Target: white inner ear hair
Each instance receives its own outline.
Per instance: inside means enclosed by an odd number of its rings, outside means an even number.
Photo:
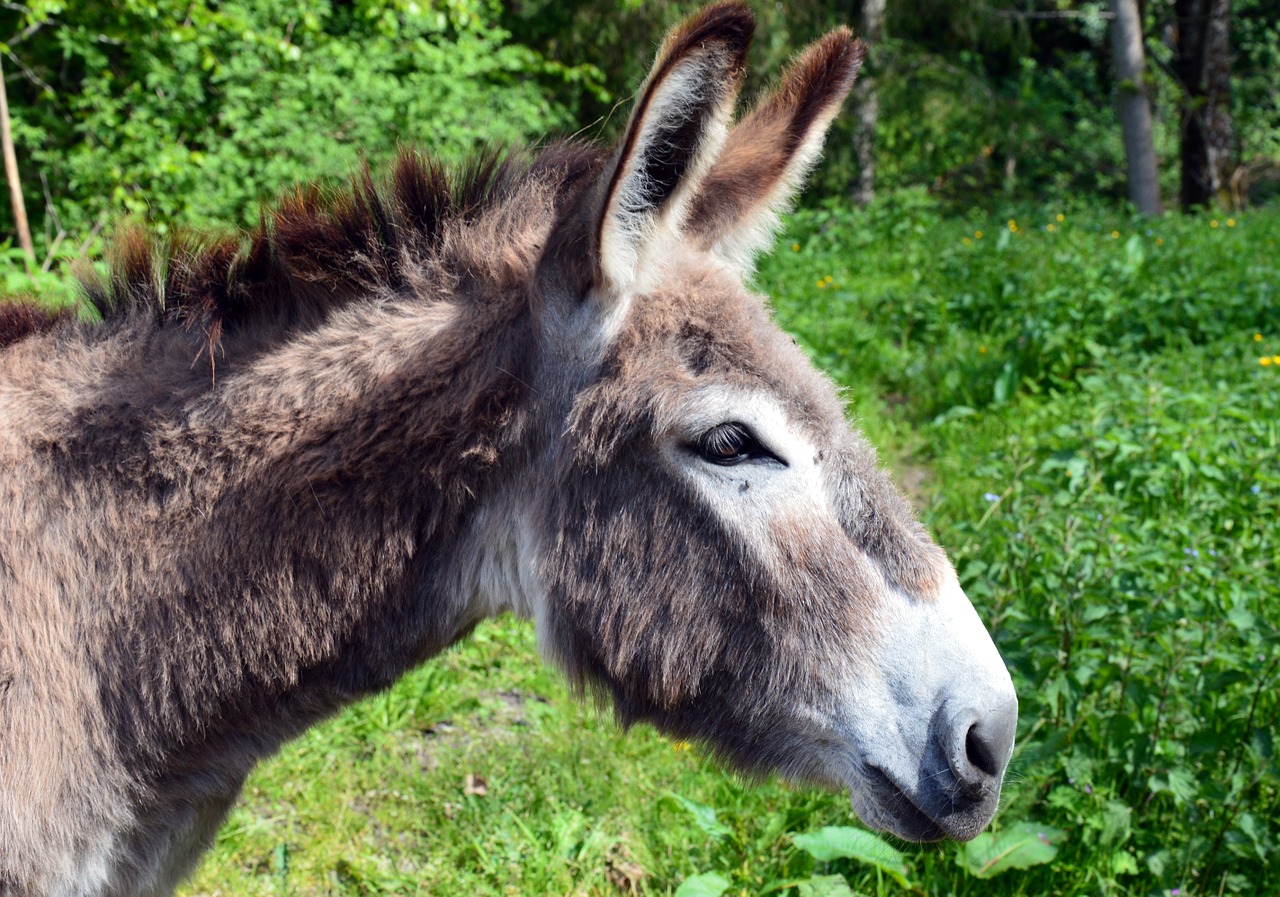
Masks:
[[[756,256],[774,245],[783,215],[788,211],[806,179],[821,157],[827,130],[840,107],[839,101],[830,103],[815,119],[787,162],[782,173],[758,202],[746,210],[736,223],[719,234],[711,250],[725,260],[745,277],[754,271]]]
[[[736,92],[725,85],[726,70],[716,49],[698,52],[676,65],[657,87],[641,120],[632,126],[638,129],[630,155],[620,163],[625,167],[617,183],[601,228],[601,268],[608,283],[607,289],[616,296],[643,291],[660,272],[665,252],[680,236],[692,196],[718,156],[726,137],[732,102]],[[653,205],[648,162],[654,159],[669,159],[680,152],[689,152],[691,157],[671,195]],[[677,130],[679,124],[701,118],[702,122],[696,142],[689,150],[660,142],[661,136]]]

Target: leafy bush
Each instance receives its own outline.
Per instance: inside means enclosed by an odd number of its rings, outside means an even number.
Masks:
[[[799,212],[778,256],[761,274],[761,286],[784,299],[778,306],[784,321],[800,332],[824,366],[901,399],[914,421],[969,411],[1011,399],[1015,394],[1076,390],[1082,375],[1103,370],[1117,360],[1264,331],[1280,318],[1280,210],[1261,210],[1235,217],[1145,220],[1066,206],[944,218],[942,203],[918,191],[890,194],[866,212],[833,209]]]
[[[36,4],[31,17],[52,16],[23,49],[32,71],[49,89],[14,95],[15,136],[28,153],[28,188],[46,178],[55,215],[72,235],[87,232],[100,214],[124,211],[153,217],[157,226],[247,224],[257,220],[259,201],[296,182],[346,175],[363,155],[376,165],[390,156],[398,142],[414,145],[450,161],[487,142],[520,142],[571,126],[574,91],[599,89],[593,67],[554,64],[519,44],[494,23],[499,5],[493,0],[457,0],[441,5],[394,0],[362,0],[348,5],[321,0],[237,0],[189,3],[185,0],[141,0],[126,4]]]
[[[1024,399],[999,416],[957,418],[934,426],[939,478],[952,484],[934,511],[934,525],[950,547],[969,594],[985,608],[1023,697],[1024,743],[1016,768],[1021,783],[1014,805],[1077,832],[1069,849],[1105,880],[1140,874],[1200,892],[1248,891],[1267,876],[1280,790],[1273,746],[1280,709],[1280,614],[1272,601],[1280,585],[1280,470],[1276,468],[1280,373],[1258,363],[1252,338],[1173,352],[1130,367],[1084,377],[1079,392],[1048,403]]]

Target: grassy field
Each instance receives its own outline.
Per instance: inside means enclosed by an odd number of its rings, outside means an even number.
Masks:
[[[846,389],[850,407],[945,547],[1012,667],[1022,702],[1019,740],[995,832],[966,847],[887,845],[843,830],[857,824],[845,796],[739,780],[687,744],[669,742],[645,727],[622,733],[606,713],[573,700],[556,674],[540,663],[529,626],[502,618],[376,697],[303,736],[258,770],[185,895],[574,894],[1014,895],[1279,893],[1280,774],[1276,764],[1280,605],[1280,211],[1136,222],[1111,211],[1048,207],[944,218],[923,195],[901,194],[871,210],[799,212],[757,278],[786,326]]]

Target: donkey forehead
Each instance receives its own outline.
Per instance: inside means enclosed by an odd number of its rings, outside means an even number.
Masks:
[[[835,434],[849,432],[834,384],[815,369],[798,344],[773,321],[765,298],[746,289],[737,273],[688,253],[668,269],[667,276],[633,304],[624,332],[615,349],[622,370],[651,376],[654,388],[674,403],[694,405],[713,415],[727,409],[716,407],[749,397],[768,397],[782,409],[789,421],[825,443]]]

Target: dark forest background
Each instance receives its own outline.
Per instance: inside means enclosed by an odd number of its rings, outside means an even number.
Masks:
[[[376,165],[403,142],[453,160],[488,142],[523,143],[574,132],[607,139],[623,124],[626,103],[665,28],[698,5],[637,0],[444,0],[226,0],[127,0],[111,3],[33,0],[0,6],[0,47],[17,171],[36,256],[77,248],[122,213],[146,216],[162,229],[176,222],[202,227],[255,222],[261,202],[294,182],[341,176],[363,155]],[[1270,201],[1280,188],[1280,2],[1273,0],[1080,1],[1076,0],[924,0],[844,2],[802,1],[755,5],[760,21],[748,90],[759,90],[796,48],[839,22],[852,22],[873,44],[863,83],[828,144],[827,159],[805,201],[867,203],[874,195],[918,188],[959,208],[987,207],[996,201],[1127,200],[1126,141],[1117,103],[1137,92],[1151,113],[1154,174],[1164,206],[1240,206]],[[1118,78],[1112,24],[1125,4],[1138,10],[1145,67],[1139,83]],[[17,240],[13,214],[5,203],[0,228]],[[1199,193],[1186,191],[1189,164],[1202,185]]]

